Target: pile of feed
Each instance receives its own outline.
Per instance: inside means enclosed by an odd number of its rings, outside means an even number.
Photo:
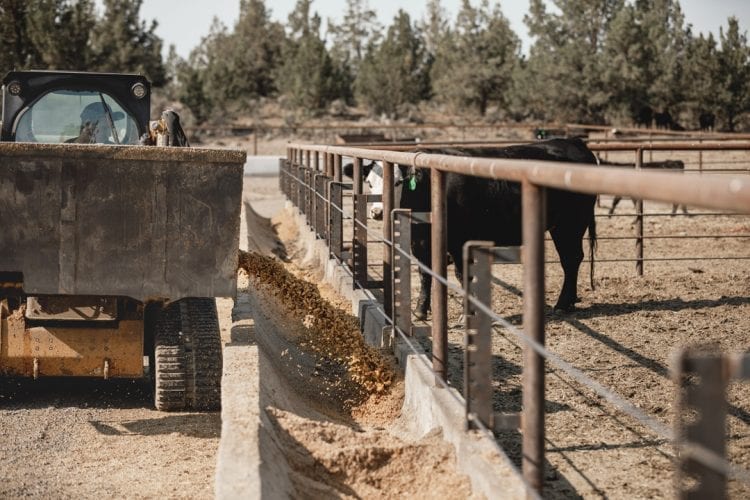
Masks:
[[[357,385],[364,394],[386,394],[394,382],[394,373],[388,361],[374,348],[366,344],[360,330],[358,319],[333,306],[322,298],[315,284],[295,277],[276,260],[256,253],[240,252],[239,266],[246,271],[251,281],[277,300],[292,317],[304,325],[301,331],[303,338],[299,339],[299,346],[316,354],[319,358],[344,366],[347,379]]]
[[[357,319],[326,300],[321,294],[318,283],[295,277],[294,266],[258,254],[242,252],[238,263],[247,275],[247,286],[239,292],[247,294],[254,316],[257,342],[269,361],[259,361],[259,373],[263,380],[261,404],[274,443],[284,460],[287,493],[296,498],[395,498],[419,496],[434,496],[444,498],[473,498],[469,478],[457,471],[454,451],[437,429],[425,435],[411,435],[397,418],[403,403],[404,381],[394,369],[390,356],[366,344]],[[276,457],[266,448],[260,451]]]

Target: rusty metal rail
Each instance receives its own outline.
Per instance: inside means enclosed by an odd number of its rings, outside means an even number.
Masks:
[[[544,402],[544,364],[546,359],[660,435],[670,440],[674,437],[668,428],[567,363],[544,347],[544,243],[543,206],[547,187],[593,194],[604,193],[665,202],[695,205],[710,209],[750,213],[750,177],[704,174],[697,184],[690,177],[672,173],[520,160],[501,160],[330,146],[290,144],[280,177],[281,184],[288,196],[299,206],[300,193],[310,176],[302,173],[305,169],[317,169],[319,156],[325,157],[324,173],[328,178],[332,172],[335,181],[341,181],[341,157],[384,161],[384,174],[390,178],[395,163],[433,169],[433,211],[431,215],[432,269],[417,261],[403,242],[396,244],[390,239],[400,233],[392,225],[391,212],[384,212],[384,227],[392,231],[378,240],[385,246],[384,255],[391,255],[383,264],[385,282],[392,281],[394,273],[402,272],[394,264],[396,251],[433,276],[433,321],[432,325],[433,365],[438,386],[445,386],[447,334],[447,288],[457,288],[446,280],[446,228],[443,189],[445,171],[520,182],[523,190],[524,266],[524,332],[519,331],[492,312],[487,305],[457,290],[479,310],[514,332],[525,345],[523,373],[523,477],[539,493],[543,482]],[[694,455],[706,466],[715,469],[718,460],[722,473],[729,471],[737,478],[747,477],[709,449],[707,453]],[[396,294],[394,286],[393,311],[384,312],[393,324],[399,324],[393,313],[407,302]],[[468,419],[485,428],[491,428],[492,423],[467,414]],[[393,200],[393,185],[385,183],[383,198]],[[637,165],[641,164],[643,148],[636,148]],[[405,338],[412,333],[396,327]],[[290,174],[299,182],[292,188]],[[328,212],[333,211],[328,197]],[[642,252],[638,257],[642,266]]]

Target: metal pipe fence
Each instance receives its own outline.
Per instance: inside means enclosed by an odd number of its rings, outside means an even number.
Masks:
[[[466,385],[467,422],[487,432],[499,422],[523,422],[523,477],[532,491],[541,492],[544,454],[544,363],[548,361],[665,439],[673,441],[676,436],[665,426],[545,348],[544,335],[544,244],[543,207],[546,188],[564,189],[593,194],[603,193],[671,203],[684,203],[711,209],[750,213],[750,177],[704,174],[700,183],[689,182],[688,176],[613,168],[517,160],[500,160],[329,146],[291,144],[281,169],[280,184],[285,194],[299,208],[303,189],[320,201],[306,205],[315,211],[311,222],[317,234],[327,234],[332,254],[346,262],[342,239],[329,237],[337,220],[343,217],[342,198],[332,199],[331,189],[341,177],[341,157],[384,161],[384,177],[391,179],[396,164],[432,169],[433,212],[427,216],[400,210],[384,211],[384,233],[372,239],[384,246],[383,279],[391,285],[391,308],[383,313],[398,335],[407,341],[415,331],[409,318],[410,296],[410,266],[415,265],[433,277],[433,320],[431,330],[433,349],[433,368],[438,386],[445,386],[447,366],[447,290],[451,289],[464,297],[467,312],[473,315],[483,314],[487,317],[479,322],[466,320],[467,355],[480,352],[476,347],[489,318],[514,333],[525,346],[523,369],[523,413],[519,420],[486,413],[486,396],[475,396],[477,390],[485,395],[491,374],[471,361],[465,371]],[[524,291],[523,332],[493,312],[486,303],[446,280],[446,239],[444,181],[445,171],[521,182],[523,189],[523,235]],[[695,452],[691,456],[709,470],[747,481],[750,474],[729,463],[716,450],[697,443],[687,443]],[[418,261],[411,253],[408,239],[412,222],[431,222],[432,268]],[[328,169],[322,177],[308,153],[325,155],[327,165],[338,165],[331,180]],[[353,269],[367,273],[366,254],[363,267],[360,252],[351,255]],[[383,197],[389,207],[393,206],[393,184],[385,182]],[[363,232],[368,235],[367,220],[360,215],[353,221]],[[636,147],[636,166],[641,164],[644,147]],[[372,195],[363,201],[355,194],[352,200],[360,204],[377,200]],[[472,411],[471,401],[485,406],[483,412]],[[322,204],[326,207],[327,219],[316,217]],[[644,259],[641,252],[634,260],[642,266]],[[315,169],[313,176],[303,173]],[[477,281],[490,278],[483,274]],[[319,227],[327,220],[327,228]]]
[[[750,142],[735,142],[731,143],[717,142],[682,141],[678,142],[673,140],[661,142],[657,144],[647,143],[614,142],[606,144],[588,144],[593,151],[602,152],[616,151],[633,153],[635,156],[633,165],[636,170],[643,167],[643,155],[645,151],[665,151],[700,152],[708,150],[713,151],[745,151],[750,152]],[[718,212],[708,213],[646,213],[643,209],[643,201],[635,198],[636,210],[634,215],[622,214],[596,215],[598,217],[614,217],[631,216],[635,218],[635,254],[634,259],[623,259],[622,262],[629,261],[635,262],[636,275],[642,276],[644,272],[644,262],[669,260],[662,257],[645,257],[645,240],[653,238],[644,232],[644,222],[652,217],[662,217],[666,216],[685,217],[732,216],[732,214]],[[515,144],[519,141],[497,141],[492,143],[484,143],[476,142],[467,144],[479,146]],[[750,260],[750,255],[736,256],[735,260]],[[439,147],[439,145],[420,145],[417,147]],[[698,256],[688,260],[701,260]],[[737,173],[737,170],[726,170],[732,173]],[[409,148],[414,149],[415,145],[411,144]]]

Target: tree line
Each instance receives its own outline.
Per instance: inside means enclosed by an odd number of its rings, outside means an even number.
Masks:
[[[155,85],[161,86],[167,83],[167,75],[161,53],[163,42],[155,33],[156,23],[148,24],[140,19],[141,0],[104,0],[101,14],[96,12],[94,0],[0,0],[0,70],[3,74],[13,69],[49,69],[112,72],[136,72],[148,75]]]
[[[199,121],[253,113],[264,100],[275,99],[284,107],[313,115],[341,111],[354,104],[390,118],[414,116],[425,102],[447,114],[472,114],[490,120],[530,120],[629,125],[659,123],[673,128],[707,126],[715,116],[717,128],[732,130],[745,127],[743,117],[750,109],[750,45],[736,17],[729,17],[717,36],[696,34],[685,20],[679,0],[531,0],[524,20],[532,42],[527,54],[522,53],[520,40],[497,2],[463,0],[457,14],[450,19],[439,0],[427,0],[424,18],[415,20],[400,10],[388,26],[382,26],[366,0],[347,0],[341,22],[323,21],[310,0],[299,0],[284,24],[273,20],[264,0],[240,0],[240,18],[230,28],[215,20],[209,32],[184,60],[171,49],[165,62],[161,57],[162,42],[155,33],[156,24],[140,21],[141,0],[104,0],[103,14],[96,14],[92,0],[0,0],[0,66],[143,72],[190,108]]]

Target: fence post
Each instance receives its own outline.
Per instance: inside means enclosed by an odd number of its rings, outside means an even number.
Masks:
[[[353,194],[362,194],[363,190],[362,171],[362,158],[354,158],[353,163]]]
[[[308,156],[308,163],[305,169],[305,213],[308,226],[312,227],[313,223],[312,219],[314,198],[314,172],[310,166]]]
[[[472,297],[491,308],[491,287],[490,280],[493,257],[491,251],[494,242],[480,241],[467,241],[463,248],[464,289],[466,293],[464,297],[465,338],[464,361],[464,388],[466,423],[468,429],[472,428],[469,418],[471,416],[477,419],[490,429],[494,429],[491,379],[492,371],[491,319],[467,298]]]
[[[643,228],[644,217],[643,214],[643,199],[637,199],[636,202],[636,272],[638,276],[643,276],[644,239]],[[643,150],[639,148],[636,151],[636,157],[635,168],[638,172],[642,169],[643,161]]]
[[[329,203],[329,223],[328,227],[329,241],[329,250],[336,258],[343,262],[346,260],[343,254],[343,221],[344,217],[343,210],[343,193],[344,187],[343,183],[334,181],[329,183],[330,188]]]
[[[392,245],[392,211],[394,207],[394,166],[392,162],[383,161],[383,192],[382,196],[383,210],[383,239],[385,240],[383,248],[383,268],[384,290],[384,309],[387,316],[393,318],[392,289],[392,252],[389,246],[390,241]]]
[[[353,194],[353,226],[352,259],[353,287],[355,290],[359,287],[365,289],[369,287],[367,267],[368,254],[367,250],[368,238],[366,226],[367,226],[367,195],[361,194]]]
[[[676,358],[675,383],[678,393],[675,421],[677,456],[678,463],[675,488],[679,499],[689,500],[706,498],[721,499],[726,497],[726,477],[720,472],[708,467],[694,458],[691,447],[696,446],[709,450],[720,457],[725,458],[726,406],[727,373],[723,357],[719,354],[692,352],[686,349],[679,352]]]
[[[334,182],[342,182],[342,156],[338,154],[334,154],[333,156]]]
[[[544,320],[544,246],[546,190],[525,180],[522,184],[523,264],[524,283],[523,294],[523,333],[530,339],[542,345],[545,343]],[[544,394],[545,390],[544,359],[527,343],[523,348],[523,405],[522,428],[522,470],[524,478],[538,494],[542,492],[544,473]]]
[[[394,326],[399,329],[406,335],[411,335],[411,261],[408,256],[411,252],[411,211],[407,209],[395,209],[392,213],[392,219],[391,224],[392,228],[393,246],[391,250],[393,268],[392,272],[394,282],[392,302]]]
[[[446,213],[447,207],[445,192],[445,173],[437,169],[431,169],[431,197],[432,217],[431,236],[432,270],[439,276],[447,278],[447,233],[446,229],[447,221]],[[440,384],[437,379],[445,381],[447,377],[447,356],[448,352],[447,337],[447,287],[433,276],[432,281],[432,355],[433,369],[436,379],[436,384]]]
[[[303,198],[304,194],[303,177],[303,173],[302,156],[301,151],[298,151],[297,160],[294,171],[295,171],[295,188],[295,205],[297,209],[297,213],[303,213],[303,206],[304,202]]]

